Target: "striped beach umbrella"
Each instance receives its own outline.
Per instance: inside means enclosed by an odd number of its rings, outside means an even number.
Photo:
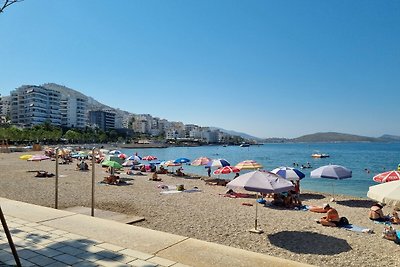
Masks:
[[[263,166],[259,163],[254,160],[244,160],[236,165],[236,167],[242,170],[254,170],[261,169]]]
[[[223,159],[215,159],[211,160],[209,163],[208,162],[206,166],[209,167],[216,167],[220,168],[218,167],[230,166],[230,164],[227,160]]]
[[[374,176],[373,179],[375,182],[384,183],[393,181],[400,180],[400,171],[389,171],[387,172],[381,173]]]
[[[149,155],[144,157],[141,159],[149,161],[154,160],[158,159],[157,158],[156,156]]]
[[[220,168],[219,168],[213,172],[216,175],[225,174],[236,173],[240,172],[240,169],[236,168],[238,167],[232,166],[225,166]]]
[[[206,165],[211,161],[211,159],[207,157],[200,157],[192,161],[191,165],[193,166],[197,166]]]
[[[303,179],[305,176],[305,174],[298,170],[294,168],[283,166],[282,167],[276,168],[271,171],[273,173],[277,174],[282,177],[288,180],[295,181],[297,181]]]

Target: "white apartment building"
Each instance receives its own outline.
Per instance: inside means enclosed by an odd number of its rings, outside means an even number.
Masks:
[[[0,99],[0,114],[1,116],[5,116],[10,115],[11,109],[11,96],[1,96]]]
[[[25,126],[31,126],[43,123],[47,121],[54,125],[59,126],[61,125],[61,118],[60,105],[61,95],[58,91],[47,89],[40,86],[25,85],[27,86],[22,86],[11,92],[11,122],[14,124],[19,124]]]

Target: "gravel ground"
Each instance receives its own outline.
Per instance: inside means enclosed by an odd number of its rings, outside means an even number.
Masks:
[[[255,212],[255,198],[228,198],[221,195],[226,191],[226,187],[206,185],[202,179],[186,179],[160,175],[162,182],[149,181],[150,174],[142,176],[119,175],[126,181],[126,185],[116,186],[98,183],[107,175],[101,167],[96,164],[96,179],[95,194],[96,208],[136,215],[145,217],[145,221],[135,224],[139,226],[226,245],[319,266],[400,266],[400,245],[382,238],[383,225],[371,222],[367,216],[369,207],[374,203],[370,200],[344,196],[336,196],[337,202],[330,204],[338,210],[340,216],[346,216],[351,223],[374,230],[374,234],[352,232],[343,229],[324,227],[314,222],[321,214],[305,211],[279,209],[258,205],[258,215],[259,227],[264,230],[263,234],[250,234],[249,229],[254,228]],[[0,197],[26,202],[49,207],[54,207],[55,178],[35,178],[33,170],[44,170],[55,173],[55,162],[48,160],[40,162],[30,162],[18,159],[23,153],[2,153],[0,157]],[[59,208],[78,206],[91,206],[91,172],[75,171],[76,163],[68,165],[59,165]],[[328,202],[331,196],[315,192],[302,192],[301,198],[306,205],[321,205]],[[160,194],[159,184],[172,185],[183,184],[187,190],[197,186],[202,192],[188,193]],[[383,212],[388,213],[392,210],[386,206]],[[241,205],[252,202],[253,206]],[[400,230],[400,225],[394,227]]]

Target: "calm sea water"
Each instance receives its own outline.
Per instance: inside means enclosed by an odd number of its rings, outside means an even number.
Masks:
[[[366,197],[369,186],[377,185],[371,178],[376,174],[389,170],[397,169],[397,166],[400,162],[400,143],[301,143],[299,144],[268,144],[247,147],[229,146],[176,147],[157,149],[123,149],[122,152],[131,155],[136,152],[141,156],[152,155],[156,156],[161,160],[174,160],[180,157],[185,157],[193,160],[199,157],[204,156],[212,158],[223,158],[229,161],[231,165],[235,165],[241,161],[248,159],[252,159],[262,164],[266,170],[271,170],[280,166],[293,166],[293,163],[299,163],[299,168],[302,164],[311,163],[312,169],[301,169],[307,175],[301,182],[302,189],[323,192],[332,193],[332,185],[334,184],[335,193],[361,197]],[[353,171],[353,178],[335,181],[328,179],[320,179],[310,178],[310,171],[314,169],[327,164],[336,164],[345,166]],[[206,168],[199,166],[199,167],[183,165],[184,171],[201,175],[206,175]],[[317,151],[330,154],[330,158],[315,159],[311,157],[311,154]],[[234,175],[221,175],[221,177],[231,179]],[[365,171],[366,167],[370,172]]]

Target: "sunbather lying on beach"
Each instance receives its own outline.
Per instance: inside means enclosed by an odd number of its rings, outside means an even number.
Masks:
[[[47,171],[37,171],[37,175],[36,173],[35,177],[51,177],[56,176],[52,173],[48,173]]]

